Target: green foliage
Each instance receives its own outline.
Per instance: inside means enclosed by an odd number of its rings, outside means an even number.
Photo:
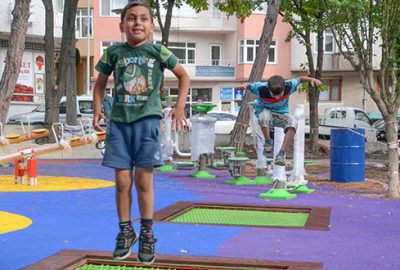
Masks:
[[[299,88],[298,92],[301,93],[309,93],[310,89],[310,83],[308,82],[304,82],[301,84],[302,86],[303,87]],[[322,84],[318,87],[318,92],[322,92],[327,91],[329,90],[329,86]]]
[[[229,16],[235,15],[238,18],[242,21],[246,18],[248,17],[252,14],[253,10],[261,10],[261,4],[267,2],[264,0],[219,0],[216,5],[217,8],[223,12],[224,12]]]
[[[175,1],[174,2],[174,7],[179,8],[185,3],[192,7],[197,13],[203,10],[207,10],[208,8],[208,1],[206,0],[187,0],[185,1],[181,0],[177,0]],[[148,3],[154,10],[157,6],[157,2],[158,3],[167,10],[168,6],[171,2],[172,1],[164,0],[147,0]]]

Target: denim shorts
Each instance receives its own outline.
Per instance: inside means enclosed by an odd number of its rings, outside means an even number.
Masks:
[[[135,167],[144,168],[158,167],[163,165],[161,146],[161,134],[160,117],[156,116],[148,116],[131,123],[126,123],[111,121],[108,123],[107,130],[106,145],[102,165],[108,167],[119,169],[127,169],[131,170]]]
[[[260,113],[258,117],[259,123],[261,126],[268,127],[272,125],[274,127],[279,127],[283,128],[285,133],[289,127],[294,128],[296,131],[297,127],[297,122],[294,117],[288,114],[283,114],[271,112],[267,110],[263,109]]]

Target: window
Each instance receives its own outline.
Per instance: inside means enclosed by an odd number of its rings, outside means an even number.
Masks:
[[[197,13],[196,10],[186,3],[181,3],[181,6],[178,8],[174,7],[172,12],[172,16],[175,17],[197,17]],[[160,4],[160,14],[161,16],[165,16],[167,12],[168,11],[164,8],[163,4]]]
[[[81,100],[78,102],[79,106],[79,112],[83,114],[89,114],[93,113],[93,102],[89,100]]]
[[[211,102],[212,100],[212,89],[210,88],[193,88],[192,91],[192,102]]]
[[[365,113],[365,112],[357,110],[355,110],[355,120],[361,121],[369,124],[369,125],[371,124],[371,120],[370,119]]]
[[[179,63],[184,64],[195,64],[196,47],[195,43],[177,42],[170,42],[168,47],[178,58],[179,59]],[[159,43],[161,42],[156,42]]]
[[[114,45],[119,44],[122,42],[110,41],[103,41],[101,42],[100,51],[100,57],[102,56],[104,52],[108,47]]]
[[[122,9],[128,4],[128,0],[101,0],[101,16],[105,16],[118,17],[119,15],[115,12],[112,11],[118,9]]]
[[[212,0],[211,3],[211,12],[212,18],[221,18],[221,13],[215,5],[217,4],[217,1],[216,0]]]
[[[247,40],[242,40],[240,41],[239,50],[240,55],[239,58],[241,63],[253,63],[258,52],[259,40],[255,40],[245,39]],[[277,44],[275,40],[272,40],[270,46],[268,55],[267,64],[276,64],[277,62]]]
[[[268,3],[265,1],[264,1],[255,8],[253,8],[253,13],[258,14],[266,14],[268,9]]]
[[[329,88],[325,91],[320,92],[320,96],[319,97],[320,101],[340,101],[341,99],[341,87],[342,81],[339,79],[325,79],[327,80],[322,80],[323,84],[327,86]]]
[[[334,39],[333,34],[331,30],[325,30],[323,36],[323,43],[324,53],[330,54],[334,52]],[[318,45],[317,38],[317,34],[315,34],[315,47],[314,45],[315,53],[319,52],[318,51]]]
[[[76,38],[86,38],[87,36],[87,22],[88,18],[87,9],[79,9],[77,10],[76,19],[76,29],[77,29],[76,33]],[[89,26],[90,30],[90,37],[93,37],[93,9],[90,9],[90,13],[89,16],[90,22]]]
[[[64,0],[56,0],[56,7],[55,7],[57,12],[59,13],[63,13],[64,7]]]
[[[214,66],[219,66],[221,63],[221,45],[211,45],[211,65]]]

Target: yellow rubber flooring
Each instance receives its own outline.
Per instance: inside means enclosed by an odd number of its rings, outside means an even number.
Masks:
[[[25,184],[15,184],[14,177],[13,175],[0,175],[0,192],[28,192],[51,191],[63,191],[80,190],[102,188],[114,186],[115,184],[114,182],[110,181],[95,179],[75,177],[53,176],[38,176],[38,182],[37,186],[31,186],[27,184],[28,181],[26,177],[24,178]]]
[[[32,224],[32,220],[24,216],[7,212],[1,211],[0,212],[0,235],[6,233],[23,229],[31,225]]]

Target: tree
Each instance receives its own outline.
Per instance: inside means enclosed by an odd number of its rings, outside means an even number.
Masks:
[[[257,54],[249,78],[250,82],[260,81],[264,71],[270,45],[277,20],[281,0],[268,0],[268,8],[260,40]],[[230,142],[239,152],[243,149],[246,133],[250,118],[250,114],[248,106],[248,102],[255,99],[255,96],[249,91],[245,91],[245,93],[235,125],[231,135]],[[220,1],[218,5],[217,5],[220,10],[225,12],[229,15],[235,15],[242,20],[251,15],[253,9],[259,7],[263,1],[239,0],[229,0],[225,1]]]
[[[6,120],[11,100],[16,84],[18,78],[25,46],[25,40],[28,24],[28,19],[30,15],[30,0],[16,0],[13,11],[12,10],[13,19],[11,25],[11,31],[9,44],[6,57],[6,62],[0,83],[0,122],[4,125]]]
[[[362,86],[376,104],[384,119],[388,145],[388,165],[389,197],[400,197],[400,189],[398,172],[399,168],[397,129],[396,115],[400,104],[400,8],[397,0],[382,0],[378,1],[368,0],[325,0],[329,13],[327,17],[336,42],[345,59],[349,61],[359,76]],[[379,46],[381,51],[380,73],[376,76],[373,63],[376,51]]]
[[[55,87],[55,63],[54,58],[55,54],[54,41],[54,12],[52,0],[42,0],[43,4],[45,8],[45,34],[44,38],[46,51],[45,52],[46,79],[45,106],[45,126],[48,130],[50,128],[51,124],[59,121],[59,95],[57,90]]]
[[[174,7],[179,8],[185,3],[192,7],[197,13],[208,8],[208,0],[189,0],[185,1],[179,0],[148,0],[149,5],[155,10],[155,14],[162,36],[161,44],[168,47],[170,27],[171,25],[173,11]],[[161,7],[166,8],[166,13],[164,23],[162,20]]]
[[[58,104],[62,95],[67,95],[67,124],[72,125],[77,125],[76,90],[76,58],[75,35],[75,21],[76,17],[78,0],[70,0],[68,1],[64,1],[63,24],[62,31],[63,31],[61,48],[60,64],[57,78]]]
[[[288,23],[292,26],[292,30],[288,36],[288,40],[295,38],[304,46],[306,50],[308,75],[314,78],[321,79],[324,49],[323,44],[323,36],[326,25],[324,22],[325,9],[322,0],[283,0],[281,7],[281,14],[284,18],[284,22]],[[319,89],[308,85],[309,106],[310,116],[310,137],[311,147],[313,152],[317,150],[319,135],[318,109],[319,97]],[[317,52],[316,63],[315,63],[311,46],[312,44],[312,33],[317,33]]]

